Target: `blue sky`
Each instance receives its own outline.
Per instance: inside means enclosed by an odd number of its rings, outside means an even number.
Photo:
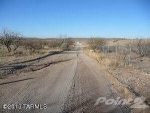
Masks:
[[[125,37],[129,38],[136,37],[150,37],[150,0],[0,0],[0,28],[5,27],[9,29],[21,32],[24,36],[35,37],[40,37],[44,38],[49,37],[59,37],[59,35],[63,35],[67,34],[67,36],[76,37],[94,37],[98,36],[103,37]]]

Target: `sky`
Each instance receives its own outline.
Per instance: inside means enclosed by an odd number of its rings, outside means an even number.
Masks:
[[[4,28],[4,27],[14,31],[21,32],[24,36],[29,37],[38,37],[43,38],[58,37],[61,35],[66,35],[69,37],[105,37],[110,38],[108,37],[129,38],[137,38],[142,37],[146,38],[150,37],[150,0],[0,0],[0,29]]]

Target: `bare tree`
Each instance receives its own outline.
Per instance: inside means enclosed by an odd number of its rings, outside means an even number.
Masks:
[[[6,46],[6,47],[9,53],[10,52],[12,51],[11,45],[14,46],[14,52],[20,45],[20,37],[21,35],[20,34],[9,30],[5,28],[2,30],[2,34],[1,43]]]
[[[11,53],[11,47],[10,47],[13,41],[12,39],[12,35],[11,32],[6,29],[3,29],[2,34],[2,38],[1,38],[3,46],[4,45],[5,45],[9,53],[10,51]]]
[[[135,51],[139,54],[140,54],[141,57],[145,56],[149,56],[150,54],[150,41],[145,39],[137,39],[134,43],[135,47],[136,45],[137,51]]]
[[[12,32],[13,38],[13,40],[12,45],[14,46],[14,50],[15,52],[20,45],[21,47],[21,39],[22,35],[19,33]]]

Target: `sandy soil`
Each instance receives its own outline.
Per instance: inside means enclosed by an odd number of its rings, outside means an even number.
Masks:
[[[149,106],[150,104],[150,82],[149,84],[150,78],[150,74],[144,73],[146,72],[142,72],[139,70],[135,69],[132,67],[123,67],[125,68],[121,68],[114,70],[109,70],[110,73],[122,84],[127,88],[135,95],[139,97],[143,96],[147,98],[146,101]]]

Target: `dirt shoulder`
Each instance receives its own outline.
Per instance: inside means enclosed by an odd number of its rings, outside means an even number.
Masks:
[[[90,52],[85,51],[87,55],[88,55],[96,60],[100,67],[101,71],[102,71],[106,74],[103,75],[110,81],[112,89],[117,89],[117,91],[116,91],[121,97],[130,98],[142,97],[142,96],[146,97],[146,102],[145,100],[146,105],[150,105],[150,82],[149,84],[150,79],[150,75],[140,70],[135,69],[134,67],[128,66],[114,69],[106,67],[105,64],[100,63],[102,62],[99,62],[98,56],[99,55],[93,52],[88,53]],[[142,111],[141,110],[140,113],[143,112],[149,112],[149,109],[146,109],[146,111]],[[137,111],[135,112],[140,112],[139,111]]]

